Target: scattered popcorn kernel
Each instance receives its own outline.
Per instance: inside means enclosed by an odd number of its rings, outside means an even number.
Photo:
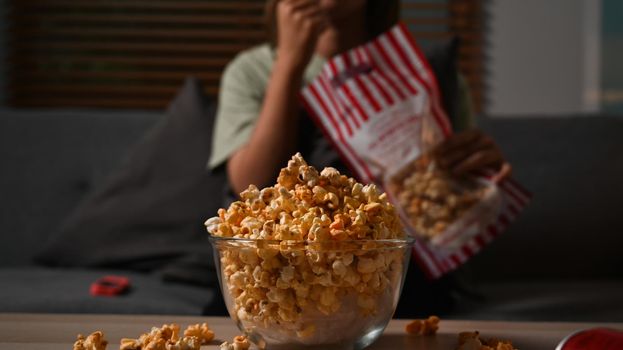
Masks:
[[[223,350],[248,350],[250,347],[250,343],[248,340],[245,336],[240,335],[235,337],[234,338],[232,343],[225,342],[220,345],[220,349]]]
[[[104,338],[104,334],[100,331],[96,331],[91,334],[85,338],[83,335],[79,334],[76,341],[73,346],[73,350],[106,350],[108,342]]]
[[[189,337],[193,336],[199,339],[202,345],[207,344],[214,339],[214,333],[209,327],[207,323],[198,324],[189,325],[184,332],[184,336]]]
[[[415,320],[406,325],[406,331],[408,334],[428,336],[426,335],[435,335],[439,327],[438,325],[440,320],[437,316],[430,316],[426,319],[422,320]]]
[[[485,339],[481,338],[479,332],[475,331],[476,332],[463,332],[459,333],[458,340],[458,345],[457,350],[517,350],[510,341],[505,340],[493,339]]]
[[[199,337],[193,336],[185,336],[182,338],[179,337],[180,327],[176,324],[164,325],[160,328],[154,327],[147,333],[142,334],[138,339],[122,338],[120,346],[120,350],[199,350],[201,345],[201,341]]]

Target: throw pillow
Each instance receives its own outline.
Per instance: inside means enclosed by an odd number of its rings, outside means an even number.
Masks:
[[[66,219],[59,232],[36,257],[36,261],[47,265],[71,267],[94,267],[123,268],[146,271],[164,268],[178,261],[187,261],[190,254],[205,256],[204,263],[212,266],[211,250],[203,224],[204,220],[214,214],[221,204],[224,171],[207,172],[205,165],[210,153],[215,105],[210,104],[197,80],[189,78],[169,107],[165,118],[146,134],[142,140],[130,151],[127,157],[105,185],[88,198]]]

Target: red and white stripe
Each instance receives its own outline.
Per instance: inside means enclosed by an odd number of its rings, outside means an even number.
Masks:
[[[313,115],[328,117],[324,121],[318,123],[324,132],[332,142],[335,148],[340,154],[354,174],[358,174],[362,181],[372,182],[372,175],[366,164],[360,159],[346,140],[346,137],[342,131],[339,122],[330,111],[332,101],[328,96],[323,84],[321,84],[321,80],[316,80],[305,89],[302,93],[302,100],[308,111]]]
[[[422,80],[428,91],[432,96],[432,106],[433,114],[437,122],[441,128],[445,136],[449,135],[452,129],[448,118],[441,105],[441,98],[438,85],[432,69],[426,60],[424,55],[415,42],[415,40],[409,33],[407,28],[401,24],[389,31],[388,37],[396,49],[398,55],[402,61],[403,66],[407,67],[416,78]]]
[[[337,103],[339,103],[341,108],[348,123],[352,126],[353,130],[357,130],[360,128],[360,124],[363,120],[363,116],[359,112],[361,108],[356,100],[353,99],[353,104],[350,98],[345,92],[344,85],[340,87],[333,86],[331,90],[327,90],[327,93],[331,93],[335,96]],[[341,56],[337,56],[332,60],[328,62],[328,64],[334,72],[334,76],[338,77],[340,72],[345,70],[346,66]],[[350,88],[346,90],[350,92]]]
[[[370,170],[371,165],[366,162],[360,150],[354,150],[353,139],[367,123],[382,115],[387,108],[411,99],[414,106],[430,102],[430,113],[441,134],[447,137],[451,132],[450,122],[442,107],[438,84],[430,66],[405,26],[401,24],[396,26],[373,41],[329,60],[318,77],[304,89],[301,95],[302,101],[355,175],[363,182],[370,183],[379,181]],[[481,250],[502,232],[529,202],[531,195],[513,180],[505,180],[498,184],[504,199],[498,217],[486,229],[471,238],[455,251],[448,253],[436,248],[426,241],[418,239],[413,248],[415,259],[429,277],[436,278],[458,267]],[[358,74],[360,68],[370,68],[366,74]],[[408,219],[399,211],[402,220],[408,224]],[[406,224],[409,233],[414,234],[413,229]],[[482,178],[490,178],[490,174],[482,174]]]
[[[387,84],[382,82],[379,78],[378,74],[379,73],[372,69],[373,65],[364,48],[365,47],[359,47],[353,50],[355,58],[353,59],[360,64],[371,68],[370,74],[360,76],[362,80],[372,91],[378,101],[379,101],[383,108],[387,108],[393,105],[397,98],[393,91],[388,91]]]

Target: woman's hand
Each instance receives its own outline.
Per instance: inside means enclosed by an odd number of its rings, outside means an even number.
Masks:
[[[499,148],[491,138],[479,130],[470,130],[454,134],[438,146],[435,151],[435,155],[439,165],[457,175],[463,175],[475,171],[490,169],[496,170],[498,175],[494,176],[493,181],[497,182],[509,177],[512,169],[509,163],[506,161]]]
[[[322,9],[320,8],[318,0],[281,0],[277,6],[277,59],[280,63],[288,65],[288,67],[302,71],[308,64],[314,52],[318,37],[328,24],[328,18]]]

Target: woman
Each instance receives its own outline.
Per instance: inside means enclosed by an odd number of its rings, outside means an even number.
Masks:
[[[295,152],[300,151],[309,163],[320,169],[330,166],[346,171],[336,152],[301,109],[298,94],[302,86],[313,79],[320,71],[326,59],[364,43],[393,26],[399,18],[399,0],[270,0],[267,5],[270,43],[253,48],[238,55],[227,67],[222,78],[212,154],[209,164],[212,169],[225,164],[232,193],[239,193],[251,183],[261,187],[273,184],[280,169]],[[510,168],[493,142],[479,131],[471,130],[455,134],[437,148],[440,164],[458,174],[491,167],[498,169],[502,177],[509,173]],[[451,288],[445,285],[448,279],[429,284],[421,277],[407,277],[415,287],[430,292],[429,305],[435,309],[428,311],[414,304],[402,309],[413,313],[441,312],[435,304],[448,304],[444,297]],[[472,119],[468,109],[453,119],[455,125],[466,124]],[[437,303],[430,299],[440,294],[443,298]],[[408,284],[403,299],[409,298]],[[420,273],[412,267],[412,273]]]

